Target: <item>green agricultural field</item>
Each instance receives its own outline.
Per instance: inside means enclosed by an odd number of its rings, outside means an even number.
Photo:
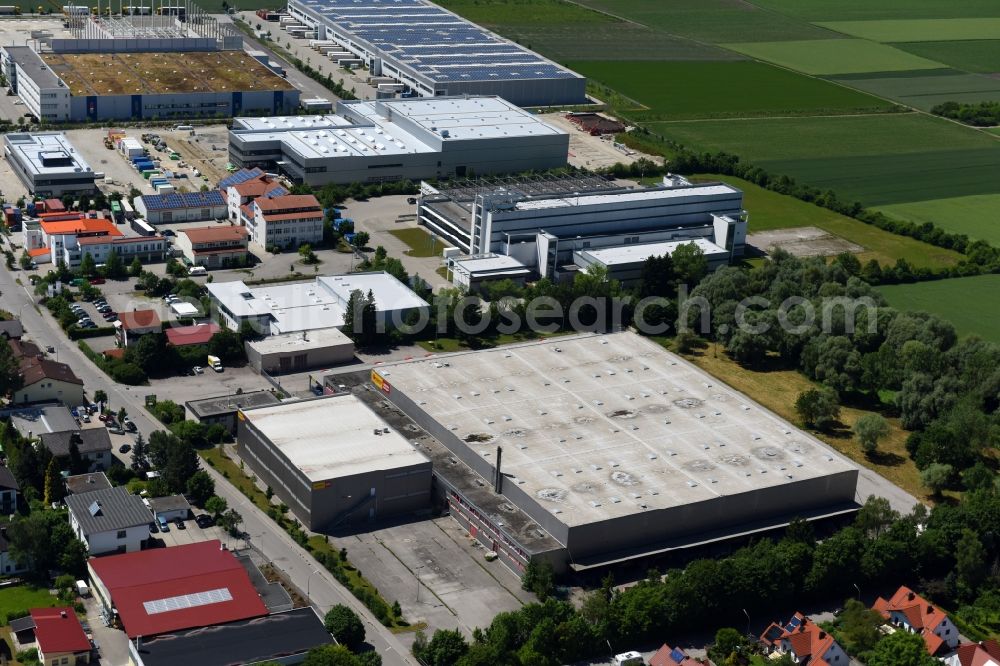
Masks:
[[[836,38],[838,34],[797,19],[763,9],[750,2],[740,2],[736,0],[644,0],[576,0],[581,4],[668,33],[710,43]]]
[[[730,51],[707,44],[664,33],[636,23],[627,21],[562,0],[442,0],[438,4],[525,46],[533,49],[559,62],[599,57],[603,59],[684,60],[735,60],[743,57]]]
[[[903,310],[926,311],[937,315],[953,323],[960,335],[975,335],[1000,343],[1000,300],[983,296],[997,293],[1000,288],[1000,275],[985,275],[912,284],[878,287],[879,291],[893,307]]]
[[[928,19],[968,17],[972,18],[1000,16],[1000,10],[995,0],[963,0],[956,2],[943,2],[939,0],[838,0],[834,2],[827,0],[754,0],[755,5],[778,13],[808,21],[878,20],[883,19]]]
[[[881,20],[843,21],[824,22],[817,24],[829,29],[859,38],[880,42],[912,42],[958,40],[987,40],[1000,38],[1000,18],[978,18]]]
[[[919,56],[940,62],[956,69],[979,73],[991,73],[1000,72],[1000,39],[987,40],[955,41],[935,41],[893,44],[896,47]]]
[[[889,46],[865,40],[845,39],[735,43],[724,44],[726,47],[748,56],[814,75],[829,75],[871,72],[882,72],[940,68],[944,65]]]
[[[817,187],[833,189],[843,199],[860,201],[870,206],[971,195],[995,193],[1000,182],[1000,143],[986,134],[945,121],[918,114],[893,114],[889,115],[685,122],[650,123],[651,129],[684,145],[702,150],[722,150],[736,154],[777,174],[785,174]]]
[[[888,103],[869,95],[762,63],[750,61],[722,62],[671,62],[569,61],[568,66],[596,81],[603,83],[649,108],[628,114],[640,121],[672,119],[785,115],[815,115],[880,111],[891,107]],[[726,103],[720,104],[719,89],[726,90]]]
[[[867,250],[858,256],[863,262],[873,258],[884,264],[892,264],[901,257],[916,266],[937,268],[956,264],[962,257],[959,253],[941,248],[906,237],[896,235],[821,207],[767,190],[742,179],[732,177],[702,174],[693,177],[699,180],[722,180],[744,191],[744,207],[750,214],[749,233],[772,230],[812,226],[849,240],[862,246]]]
[[[837,81],[857,89],[894,100],[921,110],[928,111],[935,106],[948,101],[965,102],[1000,101],[1000,80],[978,74],[972,74],[951,69],[934,70],[920,70],[892,73],[864,74],[836,77]]]
[[[896,217],[920,223],[931,222],[942,228],[952,232],[965,234],[974,239],[982,239],[1000,247],[1000,193],[904,203],[880,207],[879,210]]]

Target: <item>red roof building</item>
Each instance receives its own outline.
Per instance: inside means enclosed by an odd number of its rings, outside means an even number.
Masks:
[[[965,643],[958,646],[956,652],[944,660],[947,666],[1000,666],[1000,643],[992,639],[978,643]]]
[[[268,611],[251,582],[245,569],[230,551],[223,549],[220,540],[212,540],[184,545],[90,559],[88,566],[95,591],[108,612],[115,610],[129,638],[152,636],[174,631],[207,626],[268,615]]]
[[[847,666],[849,658],[833,637],[801,613],[795,613],[786,624],[772,623],[760,637],[761,642],[778,654],[789,654],[795,662],[804,666]]]
[[[59,663],[62,657],[66,657],[64,663],[86,663],[83,661],[71,658],[71,656],[81,657],[88,661],[91,649],[91,645],[72,607],[33,609],[29,611],[35,626],[34,631],[39,653],[39,661],[44,664]]]
[[[166,329],[166,336],[169,344],[178,347],[203,344],[207,344],[215,334],[219,332],[221,328],[218,324],[212,323],[195,324],[197,325],[170,328]]]
[[[123,312],[118,314],[118,321],[114,323],[116,330],[116,336],[121,346],[126,347],[133,343],[142,335],[161,332],[162,326],[160,318],[154,310],[135,310],[131,312]]]
[[[703,666],[705,662],[689,657],[685,651],[679,648],[672,648],[665,643],[650,659],[649,666]]]
[[[893,625],[921,635],[924,639],[929,654],[935,655],[947,648],[955,648],[959,641],[959,632],[943,610],[933,605],[906,586],[901,586],[889,600],[879,597],[873,606],[873,610],[877,611]]]
[[[306,243],[319,243],[322,239],[322,226],[324,215],[322,207],[314,195],[289,195],[273,197],[261,197],[253,200],[249,207],[253,212],[251,217],[244,220],[252,241],[264,247],[275,245],[296,247]]]

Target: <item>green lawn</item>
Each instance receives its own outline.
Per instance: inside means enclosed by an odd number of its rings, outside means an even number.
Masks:
[[[846,85],[881,96],[890,98],[904,104],[926,111],[941,103],[948,101],[967,102],[975,102],[991,100],[1000,100],[1000,80],[979,74],[974,74],[951,69],[940,69],[936,70],[916,70],[893,73],[863,74],[835,78]]]
[[[437,256],[442,251],[443,247],[437,241],[435,237],[420,228],[412,228],[407,228],[390,230],[388,233],[394,236],[412,248],[405,253],[409,256],[418,257],[428,257]]]
[[[56,596],[50,595],[48,589],[25,585],[18,585],[0,589],[0,615],[4,620],[12,613],[24,611],[34,608],[51,607],[57,606],[60,602]]]
[[[832,189],[845,199],[860,201],[868,205],[880,205],[972,195],[995,193],[1000,182],[1000,144],[988,134],[931,117],[915,114],[890,114],[886,115],[744,120],[712,120],[696,122],[653,123],[649,127],[668,138],[699,150],[723,150],[736,154],[777,174],[785,174],[818,187]]]
[[[911,54],[887,45],[860,39],[822,39],[816,40],[735,43],[725,43],[726,47],[748,56],[770,62],[809,74],[826,75],[866,72],[883,72],[941,68],[942,64]]]
[[[914,19],[923,18],[932,19],[966,17],[974,18],[1000,16],[1000,10],[995,0],[963,0],[956,2],[944,2],[937,0],[754,0],[755,5],[789,16],[811,21],[869,20],[888,19]]]
[[[855,37],[881,42],[910,42],[956,40],[986,40],[1000,38],[1000,18],[977,18],[868,20],[823,22],[817,25]]]
[[[1000,38],[989,40],[951,41],[936,41],[903,43],[895,44],[896,47],[919,56],[940,62],[956,69],[979,73],[991,73],[1000,72]]]
[[[807,22],[761,8],[752,3],[732,0],[607,0],[578,0],[580,4],[610,13],[661,31],[709,43],[756,41],[772,41],[788,39],[825,39],[838,37],[837,33],[812,25]]]
[[[646,106],[648,110],[629,112],[630,116],[642,121],[674,119],[784,115],[817,115],[879,111],[889,108],[889,104],[875,97],[827,82],[755,61],[714,62],[572,61],[567,64],[575,70],[622,93]],[[726,104],[719,104],[719,90],[726,90]]]
[[[1000,275],[985,275],[981,276],[926,282],[913,284],[878,287],[879,291],[893,307],[903,310],[920,310],[930,312],[952,322],[961,335],[975,335],[1000,343],[1000,300],[988,296],[1000,290]]]
[[[559,0],[441,0],[437,4],[478,24],[487,26],[502,25],[565,25],[571,23],[579,25],[589,24],[591,26],[618,22],[613,18],[582,6]]]
[[[1000,245],[1000,194],[990,194],[925,201],[921,201],[884,206],[879,209],[896,217],[920,223],[931,222],[949,231],[965,234],[974,239],[983,239],[995,245]]]
[[[744,207],[750,214],[749,233],[778,229],[813,226],[861,245],[867,250],[858,257],[863,261],[874,258],[883,264],[892,264],[901,257],[916,266],[941,267],[957,263],[961,257],[959,253],[930,245],[914,239],[893,234],[821,207],[770,191],[738,178],[712,175],[698,175],[697,179],[712,180],[721,180],[740,188],[744,193]]]

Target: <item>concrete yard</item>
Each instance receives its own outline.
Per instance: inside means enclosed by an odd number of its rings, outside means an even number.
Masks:
[[[797,257],[830,256],[845,252],[857,254],[865,251],[863,247],[848,240],[815,227],[798,227],[798,228],[764,231],[748,234],[746,244],[766,253],[776,248],[782,249]]]
[[[643,157],[659,162],[662,158],[654,157],[630,150],[629,153],[623,152],[613,146],[613,137],[609,136],[605,138],[594,136],[580,130],[578,126],[568,120],[563,112],[542,114],[538,118],[566,132],[570,135],[570,141],[568,163],[574,166],[594,170],[605,167],[610,167],[617,163],[630,164]]]

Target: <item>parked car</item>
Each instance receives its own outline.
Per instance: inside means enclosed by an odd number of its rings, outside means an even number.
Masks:
[[[119,447],[119,451],[120,453],[125,454],[131,451],[132,446],[128,444],[124,444]]]
[[[46,347],[46,351],[49,353],[55,353],[55,347],[51,345],[49,345]]]
[[[211,527],[215,524],[214,520],[210,515],[206,514],[200,514],[194,519],[199,528],[205,529]]]
[[[83,413],[80,417],[83,423],[89,423],[91,422],[91,418],[89,414],[85,413]]]
[[[164,532],[169,532],[170,530],[169,525],[167,521],[164,517],[161,516],[157,518],[157,522],[161,531]]]
[[[159,533],[160,530],[156,521],[153,521],[149,523],[149,527],[150,533]]]
[[[175,521],[176,527],[180,530],[185,530],[186,526],[182,518],[176,518]]]
[[[192,374],[194,375],[198,375],[203,374],[203,368],[200,366],[194,366],[192,369]]]

